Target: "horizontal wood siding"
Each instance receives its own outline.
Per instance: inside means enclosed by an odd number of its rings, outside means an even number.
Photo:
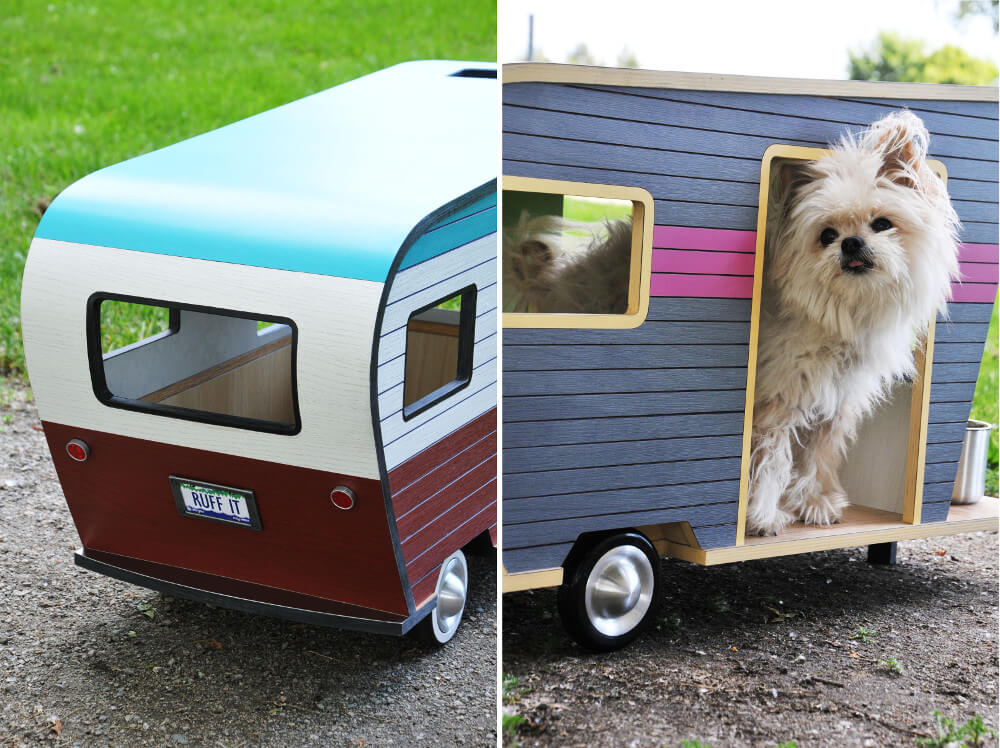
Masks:
[[[437,569],[445,558],[496,523],[497,425],[495,407],[390,471],[388,477],[398,536],[408,577],[412,586],[414,600],[417,607],[434,590]]]
[[[950,196],[962,223],[960,257],[962,280],[953,285],[948,321],[939,320],[934,349],[923,521],[935,521],[947,507],[997,284],[997,107],[995,103],[876,99],[661,89],[549,83],[514,83],[503,85],[503,172],[510,175],[644,187],[655,199],[650,320],[635,331],[509,330],[504,335],[505,466],[513,504],[526,502],[510,515],[525,523],[535,511],[548,520],[558,519],[561,504],[599,467],[627,465],[669,476],[671,472],[657,453],[675,444],[679,461],[695,459],[698,444],[705,446],[704,463],[724,460],[732,438],[742,433],[742,409],[732,410],[745,384],[761,161],[765,149],[774,142],[824,148],[893,111],[909,107],[923,119],[931,134],[930,155],[946,164]],[[531,556],[516,524],[507,530],[506,547],[526,547],[510,556],[515,567]],[[696,536],[729,543],[727,535],[704,524]],[[564,545],[553,537],[553,546],[530,546],[554,559]],[[535,486],[536,499],[522,496],[532,482]],[[642,487],[605,486],[609,492]],[[681,305],[662,305],[672,295]],[[714,395],[719,408],[709,408]]]
[[[633,330],[554,330],[508,329],[504,331],[504,562],[509,573],[543,567],[552,558],[561,563],[572,542],[582,532],[685,520],[694,528],[723,527],[706,534],[707,542],[731,543],[735,532],[744,413],[750,309],[749,300],[651,298],[647,323]]]
[[[666,361],[673,367],[700,369],[705,365],[724,366],[746,366],[748,347],[744,345],[697,345],[693,344],[667,345],[649,344],[631,345],[620,342],[629,338],[627,333],[608,331],[607,341],[615,340],[617,344],[581,345],[568,346],[560,350],[561,358],[557,364],[563,369],[644,369],[662,367]],[[503,371],[523,371],[544,370],[554,364],[550,351],[545,346],[519,345],[507,342],[510,331],[505,331]],[[572,338],[572,332],[568,332],[566,336]]]
[[[946,520],[951,505],[950,500],[946,500],[936,502],[924,503],[922,511],[922,523],[941,522]]]
[[[949,468],[957,459],[954,443],[961,443],[997,282],[997,108],[995,104],[650,89],[550,83],[511,83],[503,86],[503,172],[509,175],[647,188],[655,201],[650,316],[638,330],[504,330],[505,565],[512,572],[559,565],[571,546],[573,532],[651,522],[645,512],[688,512],[667,497],[682,489],[691,505],[693,530],[704,548],[734,543],[736,524],[698,515],[703,506],[724,507],[737,496],[730,461],[740,456],[752,286],[761,163],[765,149],[774,142],[824,148],[891,112],[908,106],[923,118],[931,133],[930,156],[946,164],[951,199],[962,222],[961,282],[954,284],[949,323],[939,322],[932,377],[924,521],[934,521],[950,497]],[[714,489],[704,481],[716,469]]]
[[[496,193],[492,192],[441,219],[416,240],[408,249],[400,264],[401,271],[452,249],[493,233],[497,224]]]
[[[650,296],[752,298],[755,252],[756,232],[709,229],[656,225],[654,231]],[[997,245],[967,243],[960,246],[960,279],[952,283],[952,299],[957,302],[987,302],[995,298],[998,282]]]
[[[648,189],[654,198],[656,224],[751,231],[756,228],[760,165],[764,150],[772,143],[826,147],[847,132],[856,132],[885,114],[914,103],[907,101],[848,100],[806,96],[684,91],[542,83],[519,83],[503,85],[504,174],[636,186]],[[968,113],[983,110],[979,102],[949,102],[949,111],[919,111],[931,133],[931,156],[944,162],[949,174],[949,189],[963,226],[963,242],[997,243],[997,123],[995,106],[990,117],[972,116]]]
[[[606,467],[654,463],[666,454],[678,460],[689,460],[719,458],[738,454],[742,447],[742,435],[659,439],[546,446],[542,447],[515,447],[505,448],[504,473],[511,472],[514,465],[522,473],[546,471],[554,464],[563,468]]]
[[[496,356],[497,346],[497,247],[494,214],[493,232],[468,243],[400,270],[392,280],[380,331],[377,376],[379,419],[387,470],[391,471],[423,450],[482,414],[496,408],[497,393]],[[406,356],[406,328],[411,313],[453,294],[471,284],[477,289],[472,378],[467,386],[410,419],[403,419],[403,399]],[[479,222],[482,214],[477,212],[455,220],[449,227],[459,226],[463,221]],[[453,228],[457,235],[463,235],[459,228]]]
[[[756,240],[756,232],[658,225],[654,227],[651,285],[651,296],[703,297],[722,298],[752,298]]]
[[[994,303],[972,303],[950,302],[947,318],[938,317],[935,334],[934,359],[931,377],[930,409],[921,519],[923,523],[946,520],[961,451],[981,363],[988,326]],[[991,261],[982,263],[997,269],[996,253],[976,248],[971,251],[963,247],[962,261],[970,257]]]
[[[433,596],[441,561],[496,523],[497,293],[496,195],[495,191],[443,218],[409,247],[389,285],[377,340],[374,387],[377,393],[377,421],[395,524],[395,533],[414,603],[419,608]],[[468,384],[410,418],[403,419],[408,323],[411,315],[470,286],[476,287],[472,372]]]

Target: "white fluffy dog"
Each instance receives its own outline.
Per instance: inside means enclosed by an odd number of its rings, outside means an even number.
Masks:
[[[503,311],[509,312],[556,313],[624,313],[627,307],[632,235],[632,221],[621,219],[600,223],[583,223],[548,215],[531,218],[524,212],[518,226],[504,229],[502,264],[503,286]]]
[[[945,312],[952,279],[958,278],[956,233],[958,221],[943,184],[925,163],[929,135],[920,119],[905,111],[885,117],[857,136],[846,138],[827,157],[814,162],[783,163],[773,176],[765,252],[766,263],[753,422],[748,530],[757,534],[775,534],[796,518],[819,526],[837,522],[848,500],[838,478],[838,468],[862,418],[883,400],[894,381],[914,375],[913,347],[937,312]]]

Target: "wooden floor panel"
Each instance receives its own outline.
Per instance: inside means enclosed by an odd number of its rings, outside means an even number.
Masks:
[[[744,545],[704,550],[672,542],[667,543],[666,554],[704,565],[708,565],[888,542],[987,530],[997,530],[1000,523],[1000,499],[984,496],[978,503],[967,505],[952,505],[946,521],[920,524],[908,524],[903,522],[899,514],[861,506],[851,506],[846,509],[840,524],[831,526],[807,526],[800,522],[794,523],[780,535],[769,537],[747,537]]]

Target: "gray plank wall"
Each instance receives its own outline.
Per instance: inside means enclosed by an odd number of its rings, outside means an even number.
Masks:
[[[504,330],[503,417],[503,482],[504,562],[509,572],[560,565],[570,544],[583,532],[673,521],[688,521],[703,547],[735,543],[751,304],[749,299],[652,298],[646,324],[634,330]]]
[[[985,303],[950,303],[948,320],[939,317],[936,324],[934,356],[932,371],[926,460],[921,523],[944,521],[947,516],[967,421],[983,354],[984,344],[993,304]]]
[[[899,101],[894,107],[878,101],[833,99],[821,97],[577,86],[540,83],[520,83],[503,85],[504,174],[645,187],[654,196],[656,224],[755,230],[761,156],[771,143],[825,147],[847,131],[858,131],[886,113],[905,105],[923,118],[931,133],[931,156],[947,165],[950,192],[963,223],[963,242],[997,243],[997,105],[979,102],[954,102],[950,113],[938,111],[941,102]]]
[[[653,298],[649,320],[671,323],[655,330],[577,331],[504,330],[504,563],[510,572],[559,566],[579,532],[685,519],[701,526],[694,531],[705,548],[734,543],[750,304],[749,300]],[[947,165],[951,197],[963,223],[963,242],[997,243],[997,104],[874,100],[521,83],[503,86],[503,172],[509,175],[636,186],[649,190],[655,200],[655,224],[755,231],[761,157],[771,143],[824,147],[903,105],[922,116],[932,134],[931,155]],[[954,331],[939,329],[934,371],[926,500],[948,510],[941,486],[954,480],[956,425],[965,421],[984,337],[966,343],[959,339],[982,333],[991,304],[951,304]],[[927,507],[924,518],[933,522],[937,510]]]

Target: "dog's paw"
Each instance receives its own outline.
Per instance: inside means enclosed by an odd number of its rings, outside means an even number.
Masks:
[[[750,534],[760,536],[774,536],[778,534],[795,519],[793,514],[775,506],[773,510],[766,513],[750,513],[747,518],[747,530]]]
[[[849,504],[846,496],[839,491],[814,495],[800,506],[798,511],[800,519],[806,524],[824,526],[838,523],[845,507]]]

